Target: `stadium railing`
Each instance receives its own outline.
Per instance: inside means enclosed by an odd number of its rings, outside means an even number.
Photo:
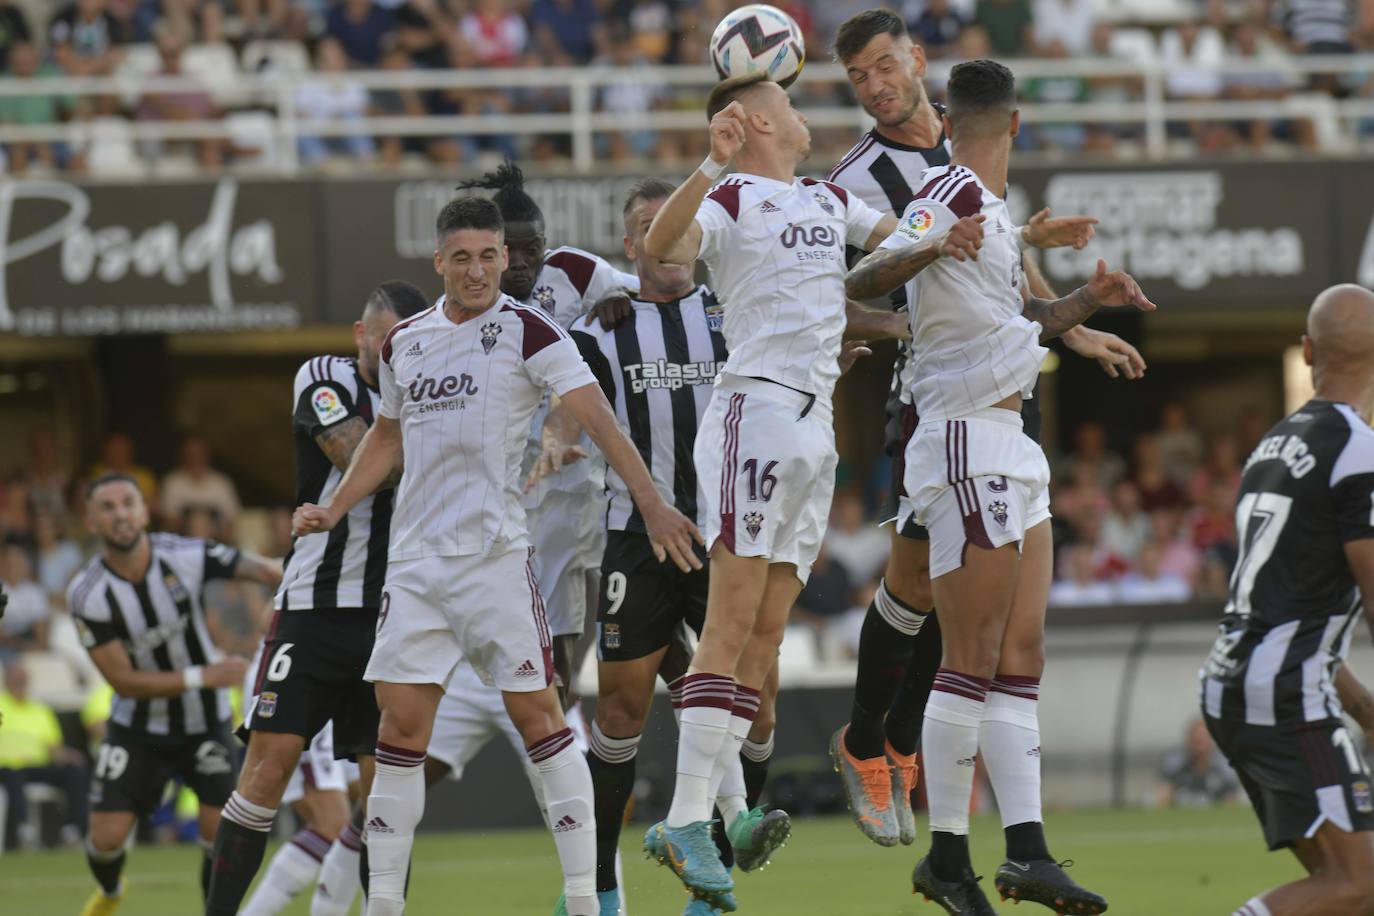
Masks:
[[[573,168],[584,173],[596,168],[596,134],[627,131],[701,131],[704,119],[699,109],[653,110],[635,115],[597,110],[598,91],[625,83],[627,70],[603,67],[572,68],[378,71],[240,75],[229,85],[209,85],[195,78],[147,77],[0,79],[0,98],[39,96],[122,98],[132,108],[140,96],[160,93],[209,92],[226,108],[268,109],[271,142],[276,145],[270,170],[292,175],[301,168],[296,141],[301,137],[414,137],[516,135],[563,135],[571,138]],[[1137,62],[1092,58],[1057,60],[1018,60],[1012,63],[1020,81],[1054,77],[1138,79],[1139,99],[1022,104],[1023,119],[1030,124],[1107,124],[1143,127],[1143,154],[1152,161],[1171,157],[1167,124],[1194,121],[1312,120],[1323,153],[1349,152],[1359,141],[1361,121],[1374,120],[1374,97],[1337,98],[1323,93],[1296,91],[1284,99],[1257,101],[1223,99],[1198,101],[1168,99],[1165,84],[1170,72],[1164,61]],[[420,116],[387,116],[328,121],[305,120],[297,110],[295,95],[303,85],[348,84],[371,90],[567,90],[567,112]],[[1331,74],[1346,78],[1374,79],[1374,54],[1229,60],[1210,70],[1219,74],[1278,73],[1296,90],[1312,75]],[[136,120],[128,122],[126,136],[135,141],[233,139],[236,129],[223,119],[175,121]],[[99,135],[100,122],[77,120],[58,124],[0,124],[0,143],[89,143]],[[717,79],[711,67],[640,67],[628,71],[636,83],[705,92]],[[801,106],[813,128],[865,128],[871,123],[857,106],[849,103],[814,104],[804,98]],[[804,79],[810,84],[845,84],[844,69],[832,63],[808,67]],[[951,63],[933,62],[929,78],[943,82]]]

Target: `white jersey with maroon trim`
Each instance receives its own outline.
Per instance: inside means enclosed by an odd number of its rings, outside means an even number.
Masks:
[[[487,312],[457,325],[449,319],[440,304],[394,326],[382,348],[380,369],[381,415],[401,421],[405,466],[393,516],[389,561],[489,553],[527,544],[525,513],[521,505],[521,457],[533,414],[549,388],[559,395],[596,382],[567,333],[543,312],[502,295]]]
[[[834,184],[803,177],[791,183],[738,172],[711,189],[694,217],[703,234],[698,257],[710,267],[714,288],[724,306],[723,332],[730,353],[724,371],[742,377],[764,378],[829,401],[839,374],[838,359],[845,322],[845,244],[864,246],[883,215]]]
[[[984,239],[978,260],[939,259],[907,283],[913,354],[911,397],[922,422],[960,418],[994,405],[1014,392],[1030,398],[1047,350],[1039,344],[1040,325],[1023,317],[1022,261],[1015,231],[1004,201],[989,191],[972,171],[962,166],[940,166],[926,171],[923,186],[903,215],[897,230],[878,247],[882,249],[906,247],[952,227],[960,218],[985,213]]]

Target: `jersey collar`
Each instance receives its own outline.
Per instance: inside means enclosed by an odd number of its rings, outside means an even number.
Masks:
[[[930,147],[919,147],[905,144],[882,135],[876,126],[870,130],[869,135],[879,144],[892,149],[905,152],[928,153],[942,148],[947,141],[942,125],[941,132],[934,145]],[[940,103],[931,103],[937,114],[943,116],[946,108]]]

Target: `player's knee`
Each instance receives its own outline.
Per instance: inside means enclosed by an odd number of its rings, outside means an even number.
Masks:
[[[1027,636],[1023,638],[1008,638],[1004,640],[998,664],[998,673],[1026,677],[1040,677],[1043,673],[1045,665],[1045,651],[1043,638],[1036,636]]]
[[[88,834],[88,845],[98,853],[105,854],[116,852],[127,841],[127,832],[122,828],[115,826],[103,824],[93,819]]]
[[[621,691],[597,699],[596,721],[601,733],[609,737],[622,738],[640,734],[647,714],[647,707]]]
[[[934,600],[928,566],[923,565],[917,568],[902,566],[900,572],[894,577],[891,567],[884,579],[889,593],[909,607],[923,611],[928,610],[933,606]]]
[[[268,754],[245,761],[240,777],[238,791],[252,803],[269,807],[276,807],[282,796],[295,766],[295,762],[283,760],[277,754]]]
[[[1374,916],[1374,874],[1364,873],[1352,873],[1339,875],[1332,883],[1331,892],[1328,896],[1328,913],[1355,916]]]
[[[748,735],[749,741],[764,742],[773,734],[775,727],[775,710],[771,703],[762,703],[750,728]]]

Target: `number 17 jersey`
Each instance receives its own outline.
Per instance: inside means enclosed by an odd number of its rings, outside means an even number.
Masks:
[[[1345,543],[1374,537],[1374,432],[1350,405],[1314,399],[1270,430],[1248,459],[1244,469],[1236,514],[1238,555],[1219,635],[1201,672],[1204,708],[1210,717],[1256,725],[1291,725],[1340,717],[1341,711],[1333,683],[1335,671],[1346,655],[1363,602],[1344,552]]]

